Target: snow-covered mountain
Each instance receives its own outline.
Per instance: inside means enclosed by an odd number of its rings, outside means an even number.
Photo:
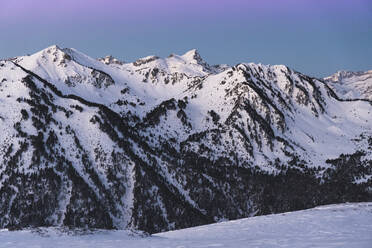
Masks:
[[[328,205],[306,210],[287,213],[254,217],[168,232],[155,234],[151,236],[145,236],[126,231],[88,230],[75,230],[60,228],[40,228],[17,231],[0,230],[1,248],[46,247],[52,247],[59,248],[66,247],[75,248],[94,247],[105,248],[123,247],[130,248],[144,248],[183,247],[187,248],[204,247],[244,248],[249,247],[265,248],[274,247],[296,247],[300,248],[321,247],[354,248],[370,248],[372,241],[372,203],[354,203],[350,204]]]
[[[32,55],[0,61],[0,227],[61,226],[140,229],[151,233],[255,215],[302,209],[322,204],[350,201],[372,201],[372,103],[367,100],[349,99],[344,100],[324,81],[307,76],[282,65],[271,66],[251,63],[244,63],[233,66],[222,65],[210,66],[194,49],[181,56],[173,54],[166,58],[151,56],[129,63],[121,62],[111,56],[96,60],[74,49],[63,49],[53,46]]]
[[[357,99],[355,98],[363,99],[367,99],[372,101],[372,70],[364,72],[360,72],[340,71],[324,79],[334,91],[335,91],[344,99]]]

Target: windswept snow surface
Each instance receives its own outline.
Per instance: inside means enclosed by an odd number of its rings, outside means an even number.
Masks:
[[[339,248],[343,247],[354,248],[372,247],[372,203],[354,203],[350,204],[328,205],[308,210],[271,215],[255,217],[186,229],[156,234],[149,237],[144,237],[125,231],[98,231],[94,234],[80,235],[68,235],[52,228],[35,230],[15,231],[0,230],[0,248],[10,247],[15,248],[22,247],[38,247],[45,248],[52,247],[56,248],[63,247],[73,248],[77,247],[82,248],[86,247],[93,248],[97,247],[106,248],[116,247],[137,248],[147,247],[155,248],[174,247],[185,248],[208,247],[294,247],[298,248],[305,247],[335,247]]]

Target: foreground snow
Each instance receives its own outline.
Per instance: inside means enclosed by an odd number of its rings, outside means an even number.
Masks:
[[[0,230],[0,247],[40,247],[44,248],[51,247],[66,247],[70,248],[79,247],[102,247],[106,248],[111,247],[150,247],[154,248],[161,247],[242,247],[342,247],[372,247],[372,202],[370,203],[362,203],[344,204],[323,206],[308,210],[272,215],[255,217],[169,232],[157,234],[150,237],[145,237],[125,231],[98,231],[93,234],[79,235],[71,235],[53,228],[36,230],[14,231]]]

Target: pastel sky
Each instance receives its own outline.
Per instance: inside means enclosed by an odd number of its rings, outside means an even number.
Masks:
[[[53,44],[63,47],[73,47],[93,57],[99,57],[111,54],[120,59],[130,61],[149,55],[167,56],[171,53],[181,54],[193,48],[197,48],[204,59],[211,64],[226,63],[232,65],[242,62],[254,62],[268,64],[285,64],[301,72],[320,77],[326,76],[340,70],[365,70],[372,69],[372,0],[120,0],[3,0],[0,5],[0,58],[23,55],[35,52]]]

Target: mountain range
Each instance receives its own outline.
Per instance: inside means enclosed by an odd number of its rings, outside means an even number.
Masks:
[[[40,226],[62,226],[143,230],[152,233],[258,215],[303,209],[325,204],[355,201],[372,201],[372,72],[340,72],[324,79],[308,76],[283,65],[268,65],[245,63],[234,65],[209,65],[196,50],[191,50],[181,56],[173,54],[166,58],[149,56],[130,63],[123,62],[110,56],[94,59],[74,49],[52,46],[32,55],[0,60],[0,228],[16,228]]]

